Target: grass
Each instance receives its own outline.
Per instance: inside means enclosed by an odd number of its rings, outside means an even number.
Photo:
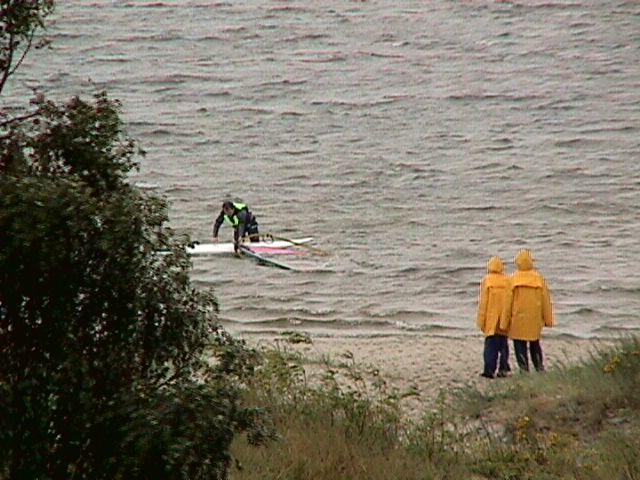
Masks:
[[[281,346],[264,350],[262,366],[257,373],[249,395],[271,413],[279,438],[269,445],[256,449],[239,440],[233,447],[237,465],[229,474],[232,480],[267,479],[297,480],[350,479],[473,479],[535,480],[557,479],[603,480],[607,479],[640,480],[640,341],[629,337],[609,350],[597,351],[579,365],[560,366],[544,374],[519,375],[484,392],[469,388],[455,393],[455,398],[441,399],[424,407],[423,416],[407,420],[399,407],[401,400],[412,393],[392,390],[374,366],[356,364],[349,353],[338,359],[325,358],[313,366],[300,354]]]

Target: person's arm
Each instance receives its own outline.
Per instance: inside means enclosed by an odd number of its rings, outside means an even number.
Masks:
[[[476,324],[479,329],[484,332],[485,328],[486,318],[486,313],[488,301],[488,293],[486,290],[486,281],[487,280],[483,279],[480,286],[477,314]]]
[[[237,255],[239,253],[239,249],[241,238],[239,235],[240,225],[236,225],[238,226],[234,226],[234,242],[233,240],[234,246],[234,251]]]
[[[237,241],[239,241],[244,237],[248,227],[248,222],[250,219],[250,214],[246,211],[241,211],[237,213],[238,224],[236,228],[237,236]]]
[[[234,226],[234,251],[236,255],[239,255],[239,248],[244,232],[244,221],[245,219],[244,212],[239,212],[235,214],[238,221]]]
[[[221,211],[214,223],[213,230],[213,238],[217,240],[219,230],[224,220],[224,211]]]
[[[241,243],[247,228],[248,213],[245,211],[241,211],[236,214],[238,220],[238,224],[234,226],[234,250],[237,255],[239,252],[239,247]]]
[[[548,288],[547,282],[543,280],[542,297],[543,319],[545,327],[555,327],[555,319],[553,313],[551,294]]]
[[[513,285],[509,279],[505,287],[505,298],[501,317],[499,325],[500,330],[507,332],[509,331],[510,325],[512,319],[512,315],[513,289]]]

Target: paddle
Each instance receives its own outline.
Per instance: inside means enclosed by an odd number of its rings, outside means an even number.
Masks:
[[[283,241],[288,242],[295,246],[305,248],[317,254],[322,256],[326,256],[330,255],[330,253],[321,249],[305,243],[300,243],[293,240],[289,238],[284,237],[275,235],[271,233],[267,233],[263,235],[270,238],[274,240],[279,240]]]

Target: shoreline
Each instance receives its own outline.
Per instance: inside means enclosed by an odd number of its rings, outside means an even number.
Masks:
[[[331,337],[308,335],[288,339],[286,335],[266,334],[244,334],[237,337],[245,340],[249,346],[260,349],[274,347],[302,354],[305,358],[304,365],[308,375],[312,375],[314,370],[326,359],[339,362],[347,352],[356,365],[375,367],[390,388],[400,392],[416,390],[420,396],[410,400],[403,408],[408,411],[421,410],[440,396],[465,387],[476,386],[482,388],[495,382],[504,382],[510,379],[486,379],[480,376],[483,364],[484,335],[479,334],[462,337],[456,337],[425,334],[365,337],[335,336]],[[578,364],[592,355],[615,344],[618,339],[585,339],[567,338],[563,336],[543,335],[541,340],[546,370]],[[514,377],[519,374],[510,340],[510,364]],[[289,340],[305,340],[311,343],[293,343]]]

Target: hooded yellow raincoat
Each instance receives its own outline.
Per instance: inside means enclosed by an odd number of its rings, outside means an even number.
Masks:
[[[508,279],[504,273],[503,263],[500,257],[491,257],[487,265],[487,274],[481,282],[477,315],[477,325],[487,337],[498,334],[506,335],[506,331],[500,329],[500,321],[503,311],[505,295],[508,283]]]
[[[543,326],[550,327],[554,326],[551,296],[545,280],[541,274],[533,269],[533,259],[529,250],[523,250],[515,257],[515,263],[517,270],[511,277],[506,293],[504,309],[500,323],[500,328],[508,331],[509,338],[516,340],[535,341],[540,339]]]

